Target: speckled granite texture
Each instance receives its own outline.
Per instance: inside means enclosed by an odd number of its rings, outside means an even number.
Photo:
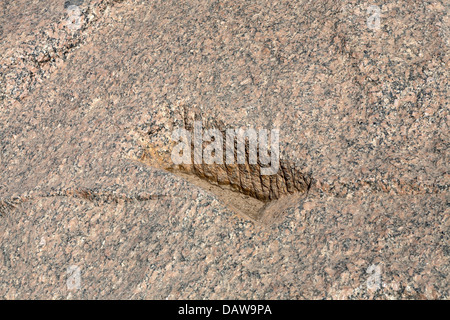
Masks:
[[[450,298],[449,119],[449,1],[391,1],[380,5],[380,30],[369,29],[367,8],[375,3],[363,1],[113,1],[76,1],[82,13],[81,26],[77,31],[68,30],[66,1],[15,1],[3,1],[0,8],[0,297],[6,299],[40,298],[125,299],[226,299],[360,299],[446,299]],[[211,119],[219,119],[227,126],[280,128],[282,158],[298,165],[315,180],[308,194],[286,202],[266,223],[254,223],[233,213],[208,191],[195,186],[174,175],[138,161],[143,148],[135,133],[166,125],[175,118],[180,106],[198,108]],[[75,265],[81,270],[80,287],[69,288],[67,268]]]

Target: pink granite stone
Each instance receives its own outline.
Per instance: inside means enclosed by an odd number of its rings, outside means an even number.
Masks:
[[[449,119],[449,8],[446,1],[393,1],[380,6],[379,29],[376,13],[367,11],[371,3],[364,1],[162,1],[104,0],[67,1],[15,1],[4,1],[0,15],[0,298],[7,299],[442,299],[450,298]],[[220,122],[227,127],[280,128],[281,155],[315,180],[308,193],[283,200],[283,205],[273,204],[260,224],[237,215],[208,190],[194,185],[181,177],[139,161],[143,148],[138,134],[175,123],[181,107],[201,110],[208,122]],[[79,30],[68,29],[68,3],[77,5],[81,13]]]

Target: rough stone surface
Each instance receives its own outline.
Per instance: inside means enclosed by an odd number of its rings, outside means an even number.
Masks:
[[[369,1],[363,1],[134,1],[77,1],[82,13],[81,27],[74,31],[67,28],[67,4],[63,1],[15,1],[4,1],[0,8],[0,297],[7,299],[29,298],[210,299],[242,298],[255,299],[425,298],[442,299],[450,298],[449,119],[449,5],[447,1],[394,1],[382,5],[379,31],[367,27]],[[144,134],[175,124],[181,107],[201,109],[208,123],[218,121],[226,127],[280,128],[281,157],[314,179],[309,192],[270,207],[259,224],[236,214],[207,189],[196,187],[178,176],[141,162],[147,141]],[[69,290],[67,269],[75,265],[81,269],[81,288]]]

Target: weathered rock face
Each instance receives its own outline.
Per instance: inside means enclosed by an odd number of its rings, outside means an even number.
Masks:
[[[7,298],[308,298],[450,298],[449,199],[449,74],[448,5],[445,1],[425,2],[392,2],[380,8],[379,30],[370,3],[359,1],[279,1],[154,1],[147,3],[128,1],[81,1],[81,28],[69,29],[66,2],[20,1],[2,3],[1,19],[0,194],[0,296]],[[168,158],[174,143],[170,139],[174,127],[190,127],[179,107],[196,114],[199,108],[206,127],[280,129],[281,173],[276,183],[256,182],[260,176],[249,166],[228,168],[197,166],[175,168]],[[72,265],[81,269],[81,286],[72,289],[67,282]],[[296,169],[287,180],[283,166]]]

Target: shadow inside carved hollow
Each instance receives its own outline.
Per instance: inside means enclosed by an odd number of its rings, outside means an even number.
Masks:
[[[146,144],[139,160],[149,165],[163,169],[172,173],[203,189],[211,192],[222,202],[235,213],[242,215],[254,221],[263,221],[268,222],[272,219],[266,215],[276,215],[289,200],[296,199],[308,191],[311,185],[311,177],[302,173],[299,167],[287,161],[278,159],[277,172],[272,175],[263,175],[261,168],[268,167],[261,164],[259,150],[256,164],[249,161],[249,140],[245,140],[245,161],[240,164],[235,161],[230,165],[225,156],[226,144],[223,139],[223,162],[211,164],[202,163],[198,164],[194,160],[194,152],[191,152],[191,164],[174,164],[170,156],[174,146],[174,142],[168,143],[171,139],[167,137],[158,136],[161,132],[148,132],[150,140]],[[184,116],[184,127],[186,131],[193,132],[193,123]],[[215,123],[215,127],[225,136],[226,134],[223,125]],[[236,161],[239,150],[235,141],[233,150]],[[191,141],[190,149],[195,150],[194,142]],[[202,147],[208,145],[203,142]]]

